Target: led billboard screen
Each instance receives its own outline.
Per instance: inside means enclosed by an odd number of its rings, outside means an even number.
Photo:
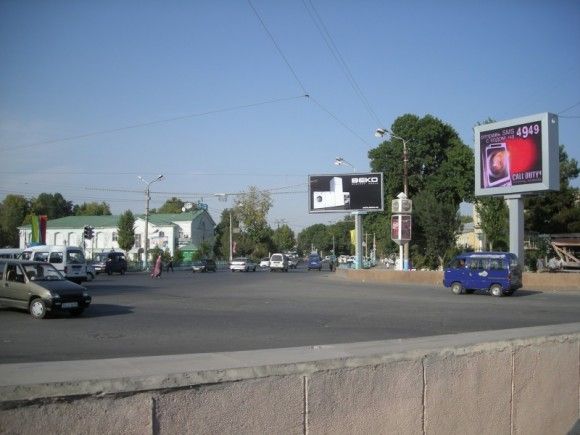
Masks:
[[[346,175],[345,174],[331,175],[309,175],[309,213],[315,213],[334,212],[357,211],[383,211],[384,207],[383,200],[383,173],[355,173]]]
[[[556,115],[546,113],[527,117],[483,125],[475,127],[475,196],[527,193],[559,189],[559,163],[558,120]]]

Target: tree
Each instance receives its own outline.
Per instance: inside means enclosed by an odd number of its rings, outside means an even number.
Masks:
[[[403,138],[407,141],[408,159],[408,196],[413,200],[420,192],[427,191],[437,204],[447,205],[439,209],[439,213],[446,213],[449,220],[441,225],[448,225],[452,231],[456,231],[456,216],[461,202],[472,200],[474,196],[474,157],[473,150],[463,143],[454,128],[429,114],[420,119],[417,115],[407,114],[396,119],[390,130],[394,135],[369,152],[372,171],[384,172],[384,186],[386,210],[382,215],[369,217],[365,219],[379,235],[378,240],[382,250],[392,251],[395,246],[390,240],[390,203],[403,189],[403,141],[394,136]],[[441,253],[436,255],[430,247],[433,243],[431,229],[423,227],[430,224],[430,219],[414,219],[413,228],[412,252],[422,255],[431,256],[425,261],[431,265],[439,262]],[[421,207],[429,207],[430,201],[426,199],[414,205],[414,215],[429,212]],[[455,242],[453,238],[444,242],[448,243]]]
[[[173,197],[166,201],[160,208],[156,210],[156,213],[160,213],[171,214],[181,213],[185,203],[181,199]]]
[[[485,196],[477,199],[475,205],[475,209],[479,217],[481,229],[485,234],[490,250],[497,249],[503,249],[507,248],[509,239],[509,211],[502,196]]]
[[[294,233],[290,227],[286,223],[273,231],[272,240],[276,250],[282,252],[287,251],[293,249],[296,243]]]
[[[80,205],[73,205],[73,212],[75,216],[98,216],[111,215],[110,207],[107,203],[103,202],[99,203],[95,202],[86,203],[86,202]]]
[[[298,236],[298,249],[304,253],[309,253],[313,251],[318,251],[329,252],[332,248],[332,236],[328,230],[327,226],[323,224],[315,224],[308,227],[301,231]]]
[[[26,216],[29,212],[29,203],[27,199],[20,195],[16,195],[8,194],[0,206],[0,246],[5,247],[3,246],[19,247],[19,235],[17,227],[23,224]]]
[[[571,186],[571,181],[578,178],[580,171],[577,160],[569,158],[564,145],[560,145],[559,151],[560,173],[560,191],[547,192],[531,196],[525,198],[525,230],[546,234],[551,234],[573,232],[580,232],[580,208],[578,203],[580,196],[580,189]]]
[[[60,193],[51,194],[45,193],[41,193],[38,197],[31,200],[31,212],[36,215],[47,215],[49,220],[69,216],[73,214],[73,207],[72,202],[66,201]]]
[[[460,226],[460,221],[457,207],[451,202],[443,202],[437,199],[434,193],[428,190],[424,190],[415,196],[414,200],[416,224],[422,228],[422,243],[414,243],[413,248],[415,253],[419,254],[415,262],[415,266],[434,268],[436,265],[442,268],[449,255],[454,249],[456,236]],[[433,262],[436,258],[437,262]]]
[[[242,194],[236,199],[233,211],[240,224],[243,235],[246,236],[247,242],[252,243],[255,245],[269,243],[272,231],[267,222],[267,216],[272,204],[271,195],[267,192],[258,190],[256,186],[251,186],[246,193]]]
[[[126,252],[130,250],[135,244],[135,234],[134,230],[135,222],[135,218],[133,214],[129,209],[125,213],[120,216],[118,223],[118,243],[121,249],[122,249]]]

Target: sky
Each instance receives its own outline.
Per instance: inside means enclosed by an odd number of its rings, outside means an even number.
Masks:
[[[324,0],[108,1],[52,1],[0,0],[0,201],[9,193],[29,197],[58,192],[75,204],[107,201],[113,213],[145,213],[145,183],[163,173],[165,180],[151,184],[151,207],[156,208],[173,196],[192,202],[204,202],[217,223],[224,208],[233,207],[236,195],[252,186],[272,192],[273,205],[267,218],[273,227],[286,223],[297,233],[311,224],[342,221],[344,214],[308,214],[307,175],[369,171],[368,152],[381,142],[373,134],[378,127],[389,128],[398,117],[408,113],[423,116],[430,114],[455,128],[464,143],[473,147],[473,125],[489,118],[500,121],[549,111],[560,115],[559,139],[571,157],[580,161],[580,3],[576,1],[418,1]],[[337,156],[343,157],[353,167],[333,165]],[[229,193],[224,202],[215,194]]]

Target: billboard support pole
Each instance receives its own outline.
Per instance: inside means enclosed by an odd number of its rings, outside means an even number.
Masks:
[[[362,225],[362,213],[357,211],[353,213],[355,217],[355,232],[356,236],[355,253],[355,269],[362,269],[362,238],[363,234]]]
[[[521,267],[524,266],[524,206],[522,195],[506,195],[504,197],[507,203],[509,214],[509,230],[510,252],[516,254],[518,258]]]

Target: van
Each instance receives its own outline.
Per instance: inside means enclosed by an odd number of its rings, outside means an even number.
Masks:
[[[461,254],[455,257],[445,269],[443,283],[445,287],[450,287],[454,294],[472,293],[476,290],[485,290],[495,296],[511,295],[518,289],[522,287],[522,270],[516,255],[512,253],[494,252],[476,252]]]
[[[23,260],[49,262],[68,279],[78,284],[87,280],[87,274],[86,261],[82,249],[79,247],[59,245],[42,245],[38,246],[30,247],[24,250],[21,257]]]
[[[288,257],[285,255],[281,253],[276,253],[271,255],[269,265],[271,273],[275,270],[280,270],[286,272],[288,272],[289,265],[288,264]]]
[[[0,258],[5,259],[18,259],[22,253],[23,251],[22,249],[4,248],[0,250]]]

